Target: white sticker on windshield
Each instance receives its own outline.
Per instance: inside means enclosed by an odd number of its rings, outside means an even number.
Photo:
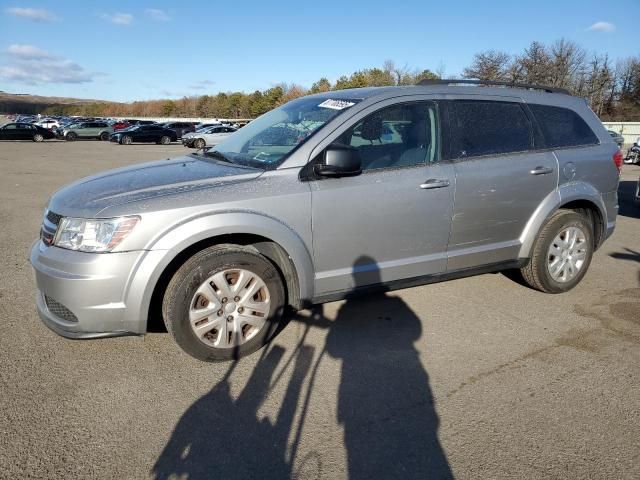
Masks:
[[[356,103],[343,100],[328,99],[318,105],[318,107],[327,108],[337,110],[341,110],[355,105]]]

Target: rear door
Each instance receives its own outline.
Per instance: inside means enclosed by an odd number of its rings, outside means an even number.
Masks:
[[[517,259],[521,237],[529,220],[544,199],[555,191],[558,183],[558,169],[556,157],[549,151],[533,151],[541,138],[525,105],[518,98],[510,99],[499,96],[497,101],[462,99],[447,102],[450,130],[450,155],[454,162],[456,181],[455,205],[449,246],[448,271]]]
[[[36,132],[34,126],[30,124],[19,124],[15,132],[15,139],[22,140],[31,140]]]

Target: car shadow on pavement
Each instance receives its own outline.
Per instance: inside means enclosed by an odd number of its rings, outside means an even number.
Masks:
[[[637,185],[637,181],[631,181],[623,180],[625,181],[620,181],[618,191],[619,215],[633,218],[640,219],[640,205],[636,205],[634,200],[635,192]]]
[[[230,364],[225,376],[206,394],[195,402],[182,416],[152,469],[153,477],[160,480],[172,478],[204,479],[217,478],[317,478],[333,476],[343,471],[340,466],[330,465],[332,473],[326,471],[319,445],[305,448],[307,453],[299,458],[301,443],[313,437],[304,429],[314,392],[321,391],[326,398],[333,398],[319,375],[323,358],[329,357],[340,362],[340,382],[337,393],[336,423],[343,428],[348,478],[354,480],[367,478],[440,479],[454,478],[438,437],[439,422],[427,374],[414,343],[422,336],[422,322],[400,297],[385,292],[362,298],[350,297],[342,304],[333,322],[325,317],[321,306],[295,316],[291,321],[300,323],[303,328],[297,344],[290,353],[280,346],[272,345],[257,353],[259,358],[241,392],[234,399],[229,386],[238,382],[236,370],[237,362]],[[284,377],[289,380],[275,419],[258,414],[268,399],[274,388]],[[353,267],[355,284],[359,284],[360,275],[363,271],[368,283],[380,275],[373,259],[362,256]],[[320,353],[305,342],[310,329],[327,330],[325,345]],[[310,431],[323,426],[315,425]]]

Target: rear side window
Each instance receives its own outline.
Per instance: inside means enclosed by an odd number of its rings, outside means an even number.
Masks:
[[[527,151],[533,149],[533,131],[531,123],[521,105],[517,103],[485,101],[453,101],[450,115],[451,137],[451,152],[452,158],[459,158]]]
[[[546,146],[552,148],[557,148],[598,144],[598,139],[594,133],[584,120],[575,112],[569,109],[558,107],[543,105],[530,104],[529,107],[535,116],[545,138]]]

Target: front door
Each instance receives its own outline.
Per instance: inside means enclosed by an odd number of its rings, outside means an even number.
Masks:
[[[455,181],[452,164],[440,163],[440,130],[437,104],[428,100],[393,105],[381,109],[348,127],[336,142],[350,145],[358,150],[362,159],[363,173],[357,176],[338,178],[317,178],[311,181],[313,244],[316,275],[315,282],[316,297],[333,293],[349,291],[358,287],[440,273],[446,270],[446,252],[450,229]]]

